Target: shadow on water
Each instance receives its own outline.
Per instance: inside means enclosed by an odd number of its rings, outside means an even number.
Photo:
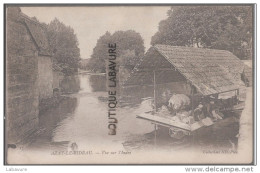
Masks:
[[[63,149],[67,149],[70,142],[76,142],[79,144],[83,145],[94,140],[98,141],[102,139],[102,141],[109,140],[107,136],[107,119],[103,116],[106,116],[107,110],[105,102],[107,101],[106,84],[106,76],[96,75],[82,75],[78,76],[80,87],[80,91],[66,97],[56,106],[44,112],[39,115],[39,127],[40,131],[38,135],[31,140],[30,148],[35,149],[48,149],[52,150]],[[136,117],[142,98],[152,96],[153,91],[151,87],[143,87],[139,90],[136,88],[131,88],[126,91],[125,103],[129,105],[118,107],[117,117],[119,121],[117,139],[124,148],[129,150],[154,148],[154,125],[147,121],[137,119]],[[232,146],[237,144],[238,125],[238,121],[231,116],[219,123],[217,123],[212,126],[200,129],[194,135],[178,140],[171,138],[168,133],[168,129],[159,129],[157,132],[157,146],[161,148],[170,149],[181,149],[190,147],[209,148],[219,148],[224,147],[231,148]],[[66,85],[72,84],[72,87],[78,88],[75,83],[76,79],[68,79]],[[131,99],[126,95],[132,95]]]
[[[67,97],[69,98],[64,98],[58,106],[57,108],[50,109],[45,112],[39,116],[39,126],[42,128],[46,128],[51,133],[52,130],[56,127],[59,122],[69,116],[73,115],[74,112],[77,106],[77,98],[71,98]],[[45,135],[51,137],[51,135],[47,134]]]
[[[73,75],[69,76],[64,76],[62,80],[61,79],[60,84],[61,92],[64,93],[74,93],[79,91],[80,89],[80,80],[78,75]]]
[[[231,112],[227,112],[227,117],[222,120],[217,122],[211,126],[201,128],[193,132],[190,136],[186,136],[180,139],[173,138],[169,136],[169,129],[161,126],[160,125],[156,131],[156,135],[154,129],[152,132],[142,135],[130,136],[123,144],[127,150],[142,150],[158,148],[169,150],[181,150],[187,148],[195,148],[201,150],[208,151],[206,150],[213,151],[211,150],[217,151],[221,151],[228,150],[234,152],[237,150],[237,146],[238,140],[237,135],[239,132],[239,114]]]
[[[96,97],[101,97],[98,95],[102,95],[102,91],[106,90],[105,80],[105,76],[97,75],[90,76],[88,75],[81,75],[77,76],[66,76],[61,80],[60,85],[63,96],[61,96],[60,101],[57,105],[53,105],[49,108],[41,112],[39,116],[39,125],[38,130],[35,135],[32,136],[29,141],[28,149],[58,150],[59,149],[63,150],[68,148],[69,143],[71,142],[69,137],[64,139],[60,141],[54,141],[55,132],[57,128],[64,125],[64,121],[68,118],[74,117],[79,114],[75,111],[83,108],[85,109],[89,102],[86,102],[86,98],[91,97],[91,99],[87,99],[92,105],[93,100],[93,96]],[[74,123],[69,121],[65,123]],[[100,94],[94,94],[95,92]]]
[[[92,75],[90,76],[89,77],[89,83],[91,87],[92,91],[93,92],[106,91],[106,76],[100,75]]]
[[[39,127],[38,134],[36,134],[36,137],[33,137],[30,142],[29,148],[34,149],[38,148],[36,149],[42,148],[44,149],[49,148],[53,148],[53,146],[57,145],[57,143],[56,143],[52,141],[54,129],[58,126],[61,121],[70,116],[73,116],[75,110],[78,104],[78,102],[77,98],[73,98],[67,97],[63,99],[62,99],[58,106],[54,108],[51,108],[47,110],[39,115]],[[69,141],[64,141],[59,143],[58,146],[61,147],[65,144],[69,144]]]

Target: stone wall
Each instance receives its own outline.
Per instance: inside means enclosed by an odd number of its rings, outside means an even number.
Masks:
[[[38,56],[38,78],[39,78],[38,82],[39,94],[39,98],[40,100],[50,98],[53,96],[53,77],[52,66],[52,62],[51,57],[47,56]]]
[[[31,134],[36,128],[38,124],[38,89],[37,87],[38,79],[37,75],[38,71],[38,62],[37,55],[38,53],[35,45],[25,25],[19,16],[20,10],[19,8],[7,8],[7,19],[6,28],[7,31],[6,42],[7,49],[6,56],[6,123],[7,143],[15,143],[27,136]]]

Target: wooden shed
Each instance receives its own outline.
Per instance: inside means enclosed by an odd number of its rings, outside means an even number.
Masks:
[[[241,75],[244,68],[244,64],[238,58],[228,51],[222,50],[187,47],[180,47],[164,45],[155,45],[149,49],[145,55],[136,66],[129,77],[124,83],[124,86],[139,85],[154,84],[154,74],[155,76],[156,84],[162,84],[172,82],[181,82],[189,83],[194,86],[197,92],[203,95],[210,95],[235,90],[242,86]]]
[[[191,109],[193,110],[199,103],[195,99],[210,97],[218,98],[218,96],[228,93],[234,93],[234,95],[239,95],[239,90],[245,87],[245,85],[241,79],[241,74],[243,73],[244,63],[230,52],[229,51],[189,47],[181,47],[165,45],[156,45],[150,48],[131,73],[127,80],[122,84],[125,88],[143,85],[149,85],[154,87],[154,92],[155,112],[157,109],[161,94],[158,90],[159,86],[168,86],[168,88],[176,94],[185,94],[191,98]],[[147,116],[149,116],[152,121],[157,121],[159,117],[153,116],[145,115],[141,118],[147,119]],[[197,127],[195,128],[186,127],[186,129],[197,129]],[[162,125],[166,122],[160,121]]]

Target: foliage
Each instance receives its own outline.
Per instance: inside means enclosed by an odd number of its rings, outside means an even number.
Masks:
[[[119,31],[115,32],[112,36],[109,32],[107,32],[102,36],[99,38],[95,47],[93,50],[93,53],[88,63],[88,69],[97,72],[105,72],[105,61],[108,57],[108,44],[111,43],[111,44],[116,43],[117,47],[116,50],[116,54],[118,59],[124,58],[124,54],[128,52],[129,51],[134,52],[130,59],[135,60],[144,55],[144,43],[142,38],[140,34],[132,30],[127,30],[129,31]],[[120,60],[118,61],[121,62]],[[132,60],[127,60],[130,61]],[[120,64],[123,65],[125,64]]]
[[[89,69],[96,72],[96,71],[101,72],[105,72],[105,59],[108,55],[108,44],[111,43],[111,34],[108,32],[107,32],[97,40],[97,43],[94,49],[93,48],[93,53],[88,63],[88,69]]]
[[[134,67],[137,63],[139,60],[140,56],[136,56],[135,53],[135,51],[133,50],[126,49],[128,50],[125,50],[121,52],[121,56],[119,58],[119,63],[120,65],[125,67],[126,68],[134,68]]]
[[[252,6],[178,6],[176,7],[172,7],[168,12],[168,18],[160,22],[159,26],[159,30],[152,38],[151,43],[152,45],[159,44],[167,44],[177,46],[184,46],[203,47],[208,48],[229,50],[237,56],[242,59],[246,57],[250,57],[250,51],[252,47]]]
[[[81,59],[79,62],[79,68],[83,70],[87,70],[87,66],[90,59]]]
[[[78,42],[76,34],[75,34],[73,29],[69,26],[67,26],[55,18],[54,20],[50,22],[51,23],[47,25],[47,33],[50,46],[54,55],[53,54],[54,63],[60,67],[61,67],[63,73],[68,74],[72,74],[76,72],[77,72],[78,64],[79,59],[80,61],[80,50],[78,46]]]

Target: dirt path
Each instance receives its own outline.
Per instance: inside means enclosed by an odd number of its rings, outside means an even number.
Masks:
[[[238,151],[241,156],[248,161],[252,160],[253,142],[253,111],[252,106],[253,102],[252,93],[252,87],[248,88],[247,87],[247,92],[246,96],[245,107],[241,115],[240,122],[238,144]]]

